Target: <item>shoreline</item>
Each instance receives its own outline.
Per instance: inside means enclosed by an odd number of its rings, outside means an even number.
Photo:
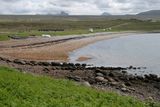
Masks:
[[[99,41],[104,40],[111,39],[119,37],[126,36],[133,34],[135,34],[138,32],[122,32],[110,33],[106,32],[108,33],[101,33],[89,34],[89,36],[87,36],[81,35],[72,37],[68,36],[68,38],[70,37],[71,39],[66,39],[66,37],[67,36],[58,38],[57,40],[59,40],[58,42],[49,40],[49,38],[44,40],[39,39],[39,42],[38,40],[35,42],[29,41],[29,43],[24,42],[26,40],[14,41],[6,44],[7,46],[12,48],[3,48],[4,44],[5,46],[5,42],[2,43],[3,45],[0,44],[1,48],[0,49],[2,50],[0,53],[0,55],[4,57],[4,56],[14,58],[20,59],[35,60],[50,60],[64,62],[68,62],[69,53],[75,50],[83,47],[96,42]],[[26,45],[22,45],[23,41],[24,43]],[[56,37],[53,38],[56,39]]]
[[[0,47],[0,49],[4,49],[3,50],[0,54],[0,66],[6,66],[11,67],[17,69],[22,72],[27,73],[25,72],[30,73],[34,75],[45,75],[50,76],[54,78],[61,79],[66,79],[71,80],[84,85],[87,86],[105,91],[113,91],[118,93],[122,95],[131,96],[135,97],[142,100],[146,100],[151,99],[155,101],[159,101],[160,99],[160,79],[157,75],[151,74],[143,76],[145,77],[139,76],[137,76],[127,73],[129,69],[142,69],[140,68],[130,67],[126,68],[116,67],[90,67],[88,68],[86,64],[79,64],[67,63],[68,53],[74,50],[95,42],[103,40],[111,39],[124,36],[127,36],[131,34],[137,34],[136,32],[132,33],[128,33],[121,32],[121,34],[117,33],[109,34],[108,35],[94,36],[86,37],[78,39],[73,39],[65,41],[62,40],[64,39],[58,39],[63,41],[57,43],[51,41],[51,43],[45,42],[46,44],[40,45],[34,45],[33,47],[29,45],[23,46],[21,46],[21,44],[14,41],[14,44],[10,43],[9,42],[10,46],[16,45],[21,47],[17,47],[13,48],[12,47],[8,48]],[[54,58],[61,59],[61,61],[57,62],[54,60],[48,59],[50,58]],[[83,60],[87,59],[86,57],[82,57],[81,60]],[[54,52],[56,52],[54,55],[50,53]],[[31,55],[35,56],[33,57],[29,56]],[[23,42],[23,39],[22,41],[19,42]],[[44,54],[44,56],[41,55]],[[43,41],[38,41],[41,42]],[[45,54],[48,53],[50,54]],[[65,56],[60,56],[63,55]]]

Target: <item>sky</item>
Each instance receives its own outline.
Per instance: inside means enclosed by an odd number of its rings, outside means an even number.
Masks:
[[[107,12],[114,15],[133,14],[134,14],[145,11],[152,10],[160,10],[160,0],[0,0],[0,14],[20,14],[18,15],[31,14],[33,15],[38,14],[58,14],[62,11],[69,13],[71,15],[99,15],[103,13],[103,12]]]

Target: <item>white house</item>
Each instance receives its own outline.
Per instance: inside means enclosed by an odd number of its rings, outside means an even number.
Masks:
[[[51,38],[51,35],[46,34],[42,34],[42,38],[43,37]]]
[[[94,31],[92,27],[91,29],[90,27],[89,32],[93,33]]]

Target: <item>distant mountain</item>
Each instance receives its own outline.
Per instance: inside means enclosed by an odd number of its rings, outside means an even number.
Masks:
[[[101,16],[110,16],[112,14],[105,12],[101,14],[103,15]]]
[[[65,11],[60,11],[59,13],[48,13],[48,14],[46,14],[46,15],[51,15],[51,16],[69,16],[69,14],[66,12]],[[41,14],[36,14],[36,15],[41,15]],[[44,15],[45,15],[45,14]]]
[[[69,16],[69,14],[67,12],[63,11],[61,11],[59,15],[62,16]]]
[[[142,12],[136,15],[142,15],[145,16],[143,15],[154,16],[160,16],[160,10],[149,10],[151,11]]]

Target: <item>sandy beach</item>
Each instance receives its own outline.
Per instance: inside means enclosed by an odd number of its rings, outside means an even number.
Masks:
[[[41,38],[43,37],[32,38],[21,40],[12,40],[8,41],[0,42],[0,50],[1,48],[0,55],[3,56],[13,58],[21,59],[36,60],[45,60],[64,61],[68,61],[68,57],[69,53],[76,49],[83,47],[89,44],[94,43],[98,41],[115,38],[128,35],[135,34],[134,32],[121,32],[117,33],[99,33],[82,35],[70,36],[58,36],[50,38]]]

